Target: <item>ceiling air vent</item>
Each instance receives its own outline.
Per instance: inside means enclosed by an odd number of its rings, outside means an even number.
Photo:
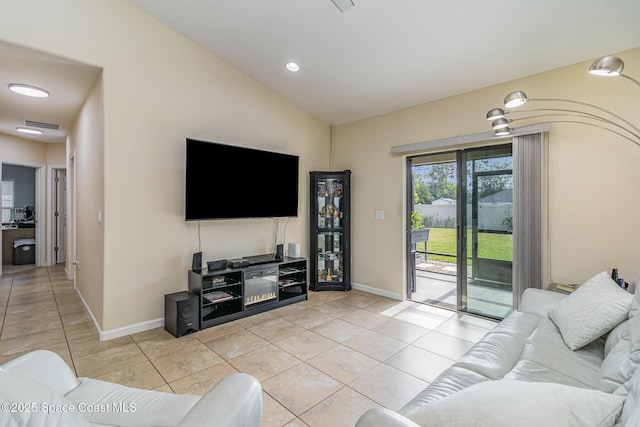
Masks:
[[[56,130],[60,130],[62,127],[62,125],[42,122],[25,119],[23,121],[25,126],[45,129]]]

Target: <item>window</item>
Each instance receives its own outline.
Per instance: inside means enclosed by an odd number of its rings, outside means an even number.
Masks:
[[[8,180],[2,180],[2,223],[8,223],[12,218],[12,214],[14,207],[14,179]]]

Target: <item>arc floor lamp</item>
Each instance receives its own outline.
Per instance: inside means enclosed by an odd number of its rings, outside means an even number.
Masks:
[[[512,122],[544,118],[546,122],[555,123],[573,123],[596,127],[606,130],[624,138],[640,146],[640,129],[634,124],[620,116],[608,110],[593,104],[568,99],[552,98],[545,99],[541,98],[529,98],[524,91],[513,91],[504,98],[504,108],[493,108],[486,113],[486,119],[492,121],[492,127],[496,136],[505,136],[511,134],[514,130],[511,126]],[[613,56],[605,56],[593,62],[588,71],[594,75],[611,77],[620,76],[640,86],[640,81],[622,73],[625,64],[621,59]],[[533,101],[542,101],[559,102],[576,106],[575,108],[544,108],[515,110],[524,104]],[[524,114],[529,113],[530,115],[507,119],[508,114]],[[587,110],[583,110],[586,106]]]

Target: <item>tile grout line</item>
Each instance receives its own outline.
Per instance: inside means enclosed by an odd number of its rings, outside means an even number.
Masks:
[[[0,328],[0,340],[6,324],[6,318],[10,299],[12,290],[13,290],[13,283],[15,278],[15,274],[11,274],[11,282],[9,286],[9,293],[7,297],[7,302],[5,306],[5,310],[3,315],[2,324]]]
[[[69,354],[73,368],[75,374],[78,375],[77,366],[76,368],[75,358],[73,357],[69,343],[69,337],[68,337],[65,325],[62,319],[62,316],[58,302],[58,298],[55,291],[53,287],[53,283],[51,277],[51,273],[48,266],[46,266],[48,280],[53,294],[54,301],[56,305],[56,309],[58,312],[60,322],[64,336],[67,349],[69,352]]]

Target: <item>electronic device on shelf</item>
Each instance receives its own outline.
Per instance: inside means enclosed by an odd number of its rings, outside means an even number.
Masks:
[[[243,259],[248,259],[249,265],[257,265],[276,262],[282,261],[282,256],[278,257],[277,254],[263,254],[259,255],[248,256]]]
[[[226,258],[221,260],[211,261],[207,262],[207,269],[208,271],[212,271],[222,269],[227,267],[227,262]]]
[[[240,258],[242,259],[232,259],[228,260],[228,267],[233,268],[240,268],[247,267],[251,264],[250,263],[248,259]]]

